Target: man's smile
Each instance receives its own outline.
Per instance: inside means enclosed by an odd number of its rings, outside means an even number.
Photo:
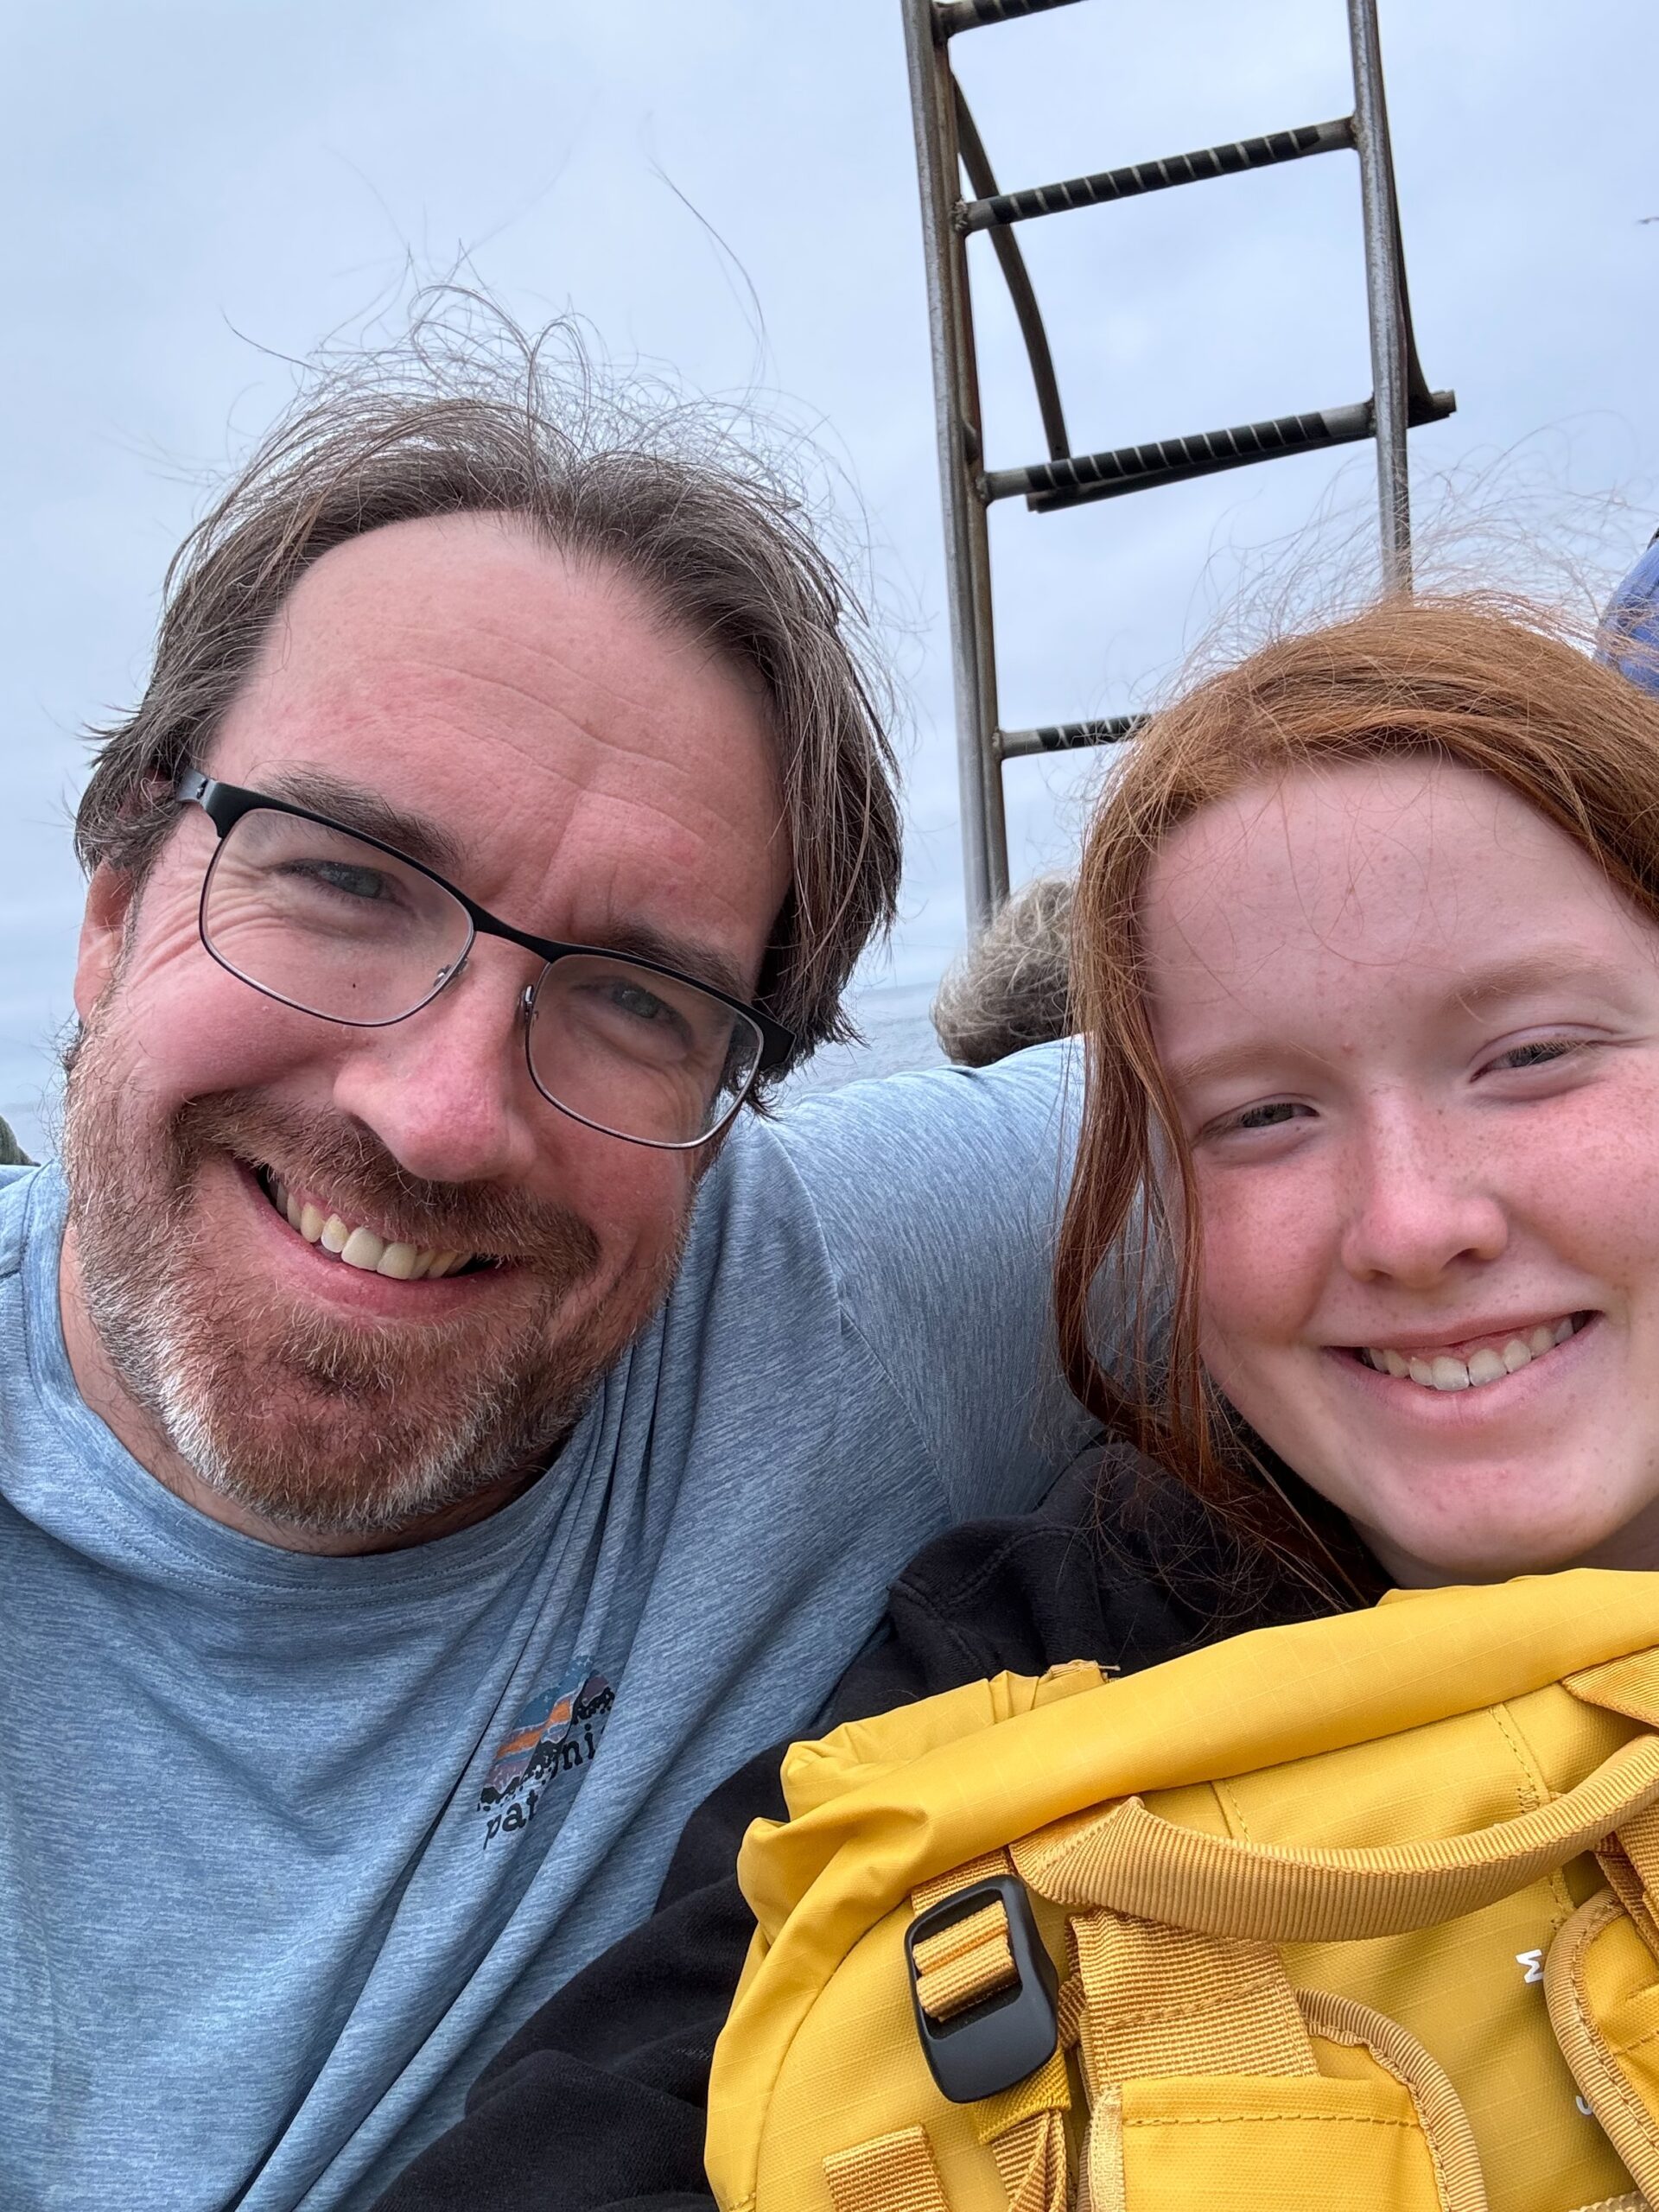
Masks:
[[[307,1243],[352,1268],[401,1281],[434,1280],[498,1264],[490,1255],[420,1245],[407,1240],[385,1236],[365,1224],[353,1222],[309,1192],[291,1188],[269,1166],[257,1170],[257,1179],[272,1206]]]
[[[464,1311],[479,1315],[486,1284],[503,1292],[510,1281],[524,1282],[525,1269],[512,1262],[390,1234],[398,1224],[378,1213],[376,1227],[356,1217],[364,1209],[360,1202],[302,1185],[296,1190],[238,1147],[203,1160],[202,1197],[221,1188],[224,1169],[248,1211],[256,1250],[266,1249],[261,1263],[289,1294],[366,1324],[423,1324],[458,1320]],[[222,1198],[208,1201],[211,1218],[223,1222]]]

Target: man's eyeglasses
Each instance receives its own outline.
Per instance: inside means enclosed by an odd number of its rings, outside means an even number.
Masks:
[[[542,1096],[578,1122],[628,1141],[682,1150],[709,1141],[728,1125],[761,1075],[785,1065],[795,1039],[764,1011],[643,957],[537,938],[499,920],[435,873],[389,846],[299,806],[218,781],[193,768],[180,775],[175,797],[204,809],[219,838],[203,881],[198,919],[203,947],[227,971],[279,1002],[335,1022],[369,1028],[400,1022],[429,1004],[461,969],[479,934],[504,938],[544,962],[523,998],[528,1071]]]

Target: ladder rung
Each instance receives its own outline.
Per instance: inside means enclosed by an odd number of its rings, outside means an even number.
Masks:
[[[1352,405],[1301,414],[1089,455],[1052,461],[1026,467],[988,472],[979,480],[980,496],[988,502],[1022,494],[1034,511],[1046,512],[1128,493],[1279,457],[1360,440],[1374,435],[1374,405],[1368,400]],[[1408,417],[1412,425],[1443,419],[1455,410],[1454,394],[1440,391],[1413,401]]]
[[[1000,758],[1006,760],[1116,742],[1133,735],[1145,723],[1146,716],[1127,715],[1071,723],[1010,731],[999,731],[995,746]]]
[[[1180,154],[1155,161],[962,203],[954,215],[957,229],[967,233],[1266,167],[1353,147],[1352,118],[1344,118]]]
[[[1075,3],[1075,0],[936,0],[934,10],[935,35],[944,40],[958,33],[999,22],[1016,19]]]

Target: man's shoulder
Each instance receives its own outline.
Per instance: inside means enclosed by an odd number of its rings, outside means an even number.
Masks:
[[[873,1210],[983,1209],[1024,1199],[1039,1185],[1046,1215],[1054,1194],[1056,1167],[1068,1168],[1075,1133],[1079,1067],[1073,1048],[1063,1044],[1039,1046],[986,1069],[946,1067],[854,1083],[834,1091],[805,1096],[779,1114],[766,1134],[828,1223],[868,1220]]]
[[[0,1162],[0,1280],[16,1275],[22,1264],[29,1227],[32,1198],[40,1181],[51,1172],[25,1161],[19,1154],[15,1159]]]
[[[793,1100],[774,1115],[750,1119],[734,1131],[701,1194],[681,1282],[696,1280],[719,1255],[729,1268],[748,1238],[766,1248],[770,1275],[780,1268],[804,1287],[822,1271],[822,1287],[833,1288],[888,1255],[923,1257],[916,1241],[995,1244],[1008,1236],[1052,1236],[1075,1143],[1076,1058],[1066,1046],[1034,1048],[987,1071],[944,1068],[861,1081]]]
[[[660,1330],[664,1367],[706,1377],[714,1361],[761,1376],[772,1393],[766,1418],[775,1428],[781,1396],[823,1447],[823,1424],[830,1422],[848,1450],[870,1451],[869,1421],[880,1418],[963,1516],[993,1503],[1028,1504],[1073,1447],[1078,1423],[1051,1344],[1049,1280],[1074,1142],[1069,1096],[1076,1059],[1063,1048],[1042,1047],[984,1072],[950,1070],[863,1083],[746,1126],[710,1173]],[[716,1401],[728,1421],[742,1391],[727,1388]]]
[[[797,1147],[869,1136],[877,1141],[898,1129],[981,1121],[1005,1126],[1047,1116],[1059,1105],[1077,1065],[1074,1039],[1034,1046],[980,1069],[950,1064],[855,1080],[829,1090],[804,1091],[779,1109],[772,1125],[785,1141]]]

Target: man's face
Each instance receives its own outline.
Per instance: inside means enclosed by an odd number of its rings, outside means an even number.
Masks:
[[[546,1103],[527,1073],[518,1003],[541,967],[533,955],[481,936],[460,976],[420,1012],[389,1028],[350,1028],[276,1003],[217,966],[200,941],[197,904],[217,835],[200,810],[187,806],[137,899],[104,871],[90,892],[75,991],[85,1032],[70,1074],[64,1143],[72,1205],[61,1294],[71,1356],[88,1399],[153,1471],[240,1525],[304,1541],[428,1532],[506,1493],[561,1438],[590,1387],[656,1306],[671,1274],[704,1152],[656,1151],[591,1130]],[[505,521],[473,517],[391,526],[332,550],[302,577],[201,766],[222,780],[277,796],[295,772],[362,793],[439,833],[450,879],[483,906],[534,936],[657,954],[695,976],[756,977],[791,873],[773,750],[758,691],[610,570],[574,567]],[[353,1267],[291,1227],[269,1192],[272,1176],[291,1194],[381,1238],[491,1262],[410,1281]]]

